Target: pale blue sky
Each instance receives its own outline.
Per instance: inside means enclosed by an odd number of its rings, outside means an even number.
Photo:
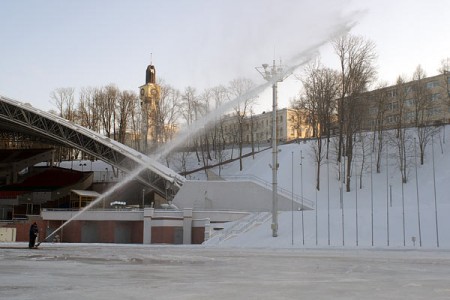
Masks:
[[[183,0],[176,1],[136,0],[129,1],[83,0],[74,1],[50,0],[34,1],[1,0],[0,5],[0,94],[25,102],[45,111],[53,107],[48,98],[51,91],[60,87],[96,87],[114,83],[122,90],[135,90],[144,83],[146,67],[152,53],[158,76],[181,90],[190,85],[198,88],[199,92],[204,88],[226,83],[240,76],[249,77],[260,83],[264,82],[254,68],[275,58],[287,61],[314,43],[324,40],[343,23],[357,19],[357,24],[352,31],[374,41],[377,46],[380,79],[391,82],[400,74],[412,74],[417,64],[422,64],[429,75],[436,74],[441,60],[450,56],[450,41],[448,37],[450,1],[442,0],[419,1],[409,0],[390,1],[322,0],[249,0],[245,1]],[[280,85],[281,107],[286,106],[290,97],[296,93],[296,81]],[[323,62],[332,66],[337,62],[327,46],[322,49]],[[262,95],[261,101],[270,103],[270,96]],[[350,14],[356,10],[366,12],[355,17]]]

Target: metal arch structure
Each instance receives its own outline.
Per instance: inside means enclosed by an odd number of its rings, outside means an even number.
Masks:
[[[112,165],[117,168],[129,174],[137,170],[142,169],[137,178],[163,196],[169,189],[176,193],[184,182],[185,178],[153,159],[129,147],[107,137],[57,116],[37,109],[28,104],[23,103],[0,95],[0,131],[18,132],[27,135],[35,136],[56,144],[78,149]]]

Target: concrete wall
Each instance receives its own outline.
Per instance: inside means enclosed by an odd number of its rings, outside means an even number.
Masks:
[[[176,195],[173,202],[180,209],[191,207],[195,210],[234,210],[252,212],[265,212],[272,210],[272,198],[273,200],[272,190],[268,189],[250,181],[186,181],[180,190]],[[278,194],[278,209],[281,211],[290,211],[292,208],[292,200],[282,195]],[[301,209],[301,203],[295,202],[294,207],[295,210]]]

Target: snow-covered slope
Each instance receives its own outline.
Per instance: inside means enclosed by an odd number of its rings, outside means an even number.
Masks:
[[[357,188],[356,183],[361,167],[361,154],[355,155],[355,166],[351,178],[351,192],[346,192],[344,187],[342,206],[340,199],[340,190],[341,184],[338,179],[338,170],[335,157],[321,165],[321,188],[316,193],[315,184],[315,176],[316,172],[312,146],[314,141],[280,146],[278,184],[282,187],[317,202],[317,210],[300,212],[279,212],[279,237],[273,238],[270,226],[271,220],[238,235],[221,241],[219,245],[230,246],[269,247],[312,247],[399,247],[450,248],[450,186],[449,181],[450,149],[448,133],[441,127],[441,132],[434,136],[434,148],[430,142],[427,146],[424,165],[417,165],[418,176],[416,185],[416,168],[413,149],[410,149],[409,160],[408,183],[402,184],[395,148],[391,145],[382,153],[382,165],[380,174],[375,172],[375,155],[372,156],[373,168],[370,168],[370,155],[366,155],[366,164],[363,171],[362,188]],[[271,183],[272,173],[269,165],[272,160],[271,150],[266,150],[253,157],[244,158],[244,171],[239,171],[239,161],[226,165],[221,171],[221,175],[251,174]],[[300,151],[303,155],[301,167]],[[433,169],[433,156],[435,164]]]

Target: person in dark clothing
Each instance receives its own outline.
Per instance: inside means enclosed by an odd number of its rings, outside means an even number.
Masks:
[[[35,247],[36,237],[37,239],[38,233],[38,227],[36,222],[35,222],[31,225],[29,233],[29,247],[30,249]]]

